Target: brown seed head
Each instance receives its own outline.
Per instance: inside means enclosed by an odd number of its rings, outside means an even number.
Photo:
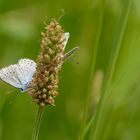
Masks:
[[[57,21],[53,20],[46,28],[45,26],[45,31],[42,33],[41,34],[42,39],[41,42],[41,47],[39,55],[38,55],[36,63],[37,63],[36,72],[31,83],[31,87],[29,91],[29,93],[35,102],[41,106],[42,107],[46,106],[47,104],[52,105],[54,105],[55,102],[54,99],[58,94],[58,74],[61,69],[63,63],[64,53],[64,48],[65,34],[62,28]]]

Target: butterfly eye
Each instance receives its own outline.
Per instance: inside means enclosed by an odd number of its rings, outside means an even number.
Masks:
[[[23,89],[21,88],[20,89],[23,93]]]

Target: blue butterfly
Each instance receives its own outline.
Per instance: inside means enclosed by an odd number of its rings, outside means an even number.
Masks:
[[[17,64],[14,64],[7,67],[1,69],[0,72],[0,79],[5,82],[17,88],[21,89],[22,92],[24,92],[28,90],[30,86],[30,82],[32,81],[34,73],[36,72],[36,64],[33,60],[24,58],[25,59],[20,59]],[[64,57],[64,61],[65,61],[71,56],[75,53],[78,48],[79,47],[76,47],[74,48],[67,53],[66,53]],[[65,33],[64,50],[66,46],[66,45],[68,41],[69,35],[69,33]]]

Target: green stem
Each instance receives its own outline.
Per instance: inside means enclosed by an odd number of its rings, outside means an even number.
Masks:
[[[109,90],[110,87],[113,81],[113,77],[115,73],[115,69],[117,64],[117,60],[118,60],[121,47],[125,33],[127,25],[127,23],[129,15],[131,8],[131,2],[126,0],[125,6],[122,16],[120,17],[120,21],[118,25],[118,28],[114,42],[114,44],[113,44],[115,49],[113,50],[108,69],[108,71],[105,78],[103,86],[102,94],[98,107],[96,114],[97,115],[93,117],[95,118],[93,122],[94,126],[95,127],[91,128],[91,131],[89,139],[96,140],[100,139],[101,137],[101,133],[103,116],[104,110],[105,102],[108,96]]]
[[[103,22],[104,10],[104,0],[100,0],[100,7],[99,22],[97,34],[95,45],[93,48],[92,53],[91,61],[90,70],[88,83],[87,88],[86,94],[87,93],[86,99],[83,112],[83,124],[81,130],[80,136],[80,140],[84,140],[87,130],[88,126],[91,123],[87,124],[88,116],[89,103],[92,89],[93,81],[94,73],[95,71],[95,67],[97,56],[99,46],[101,34]]]
[[[41,121],[43,112],[43,107],[39,106],[38,109],[37,114],[35,120],[33,131],[32,135],[32,139],[30,140],[38,140],[38,136],[40,128]]]

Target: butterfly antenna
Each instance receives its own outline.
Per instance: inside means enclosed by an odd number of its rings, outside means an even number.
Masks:
[[[68,60],[70,57],[74,55],[79,48],[80,47],[76,47],[72,49],[64,55],[64,62]]]

